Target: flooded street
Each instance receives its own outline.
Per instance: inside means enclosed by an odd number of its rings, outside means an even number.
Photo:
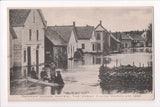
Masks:
[[[99,76],[98,78],[99,72],[99,68],[102,64],[105,58],[106,59],[111,59],[111,62],[106,66],[111,67],[117,66],[131,64],[129,65],[142,66],[148,66],[148,65],[152,60],[152,54],[150,53],[138,52],[134,53],[125,53],[125,55],[123,54],[112,54],[108,56],[98,56],[87,54],[86,53],[83,59],[85,60],[81,61],[76,61],[70,60],[68,62],[68,69],[63,70],[61,74],[65,84],[63,87],[58,87],[42,86],[31,83],[27,83],[26,81],[20,82],[15,82],[11,87],[11,94],[22,94],[26,95],[31,94],[51,95],[58,94],[102,94],[103,92],[99,84]]]

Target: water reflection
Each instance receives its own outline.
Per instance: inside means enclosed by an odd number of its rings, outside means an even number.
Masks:
[[[64,86],[59,86],[55,87],[51,87],[51,94],[53,95],[57,94],[61,94],[62,90]]]
[[[62,77],[64,80],[65,84],[64,86],[54,87],[45,86],[39,85],[33,84],[35,85],[31,85],[31,83],[21,82],[16,82],[11,85],[11,94],[17,95],[15,94],[24,95],[36,95],[34,94],[41,95],[54,95],[58,94],[75,93],[97,94],[102,94],[107,93],[105,94],[114,93],[122,93],[126,91],[127,90],[122,89],[112,90],[114,89],[105,90],[101,89],[99,82],[99,77],[98,79],[99,71],[99,67],[104,63],[106,63],[106,61],[110,60],[107,64],[108,67],[120,66],[121,64],[123,65],[127,65],[127,64],[139,66],[147,66],[149,65],[147,64],[152,62],[152,55],[151,53],[141,52],[137,52],[131,53],[125,52],[127,53],[119,54],[113,54],[106,56],[99,55],[95,55],[85,54],[83,58],[83,60],[77,61],[72,60],[68,60],[68,68],[63,70],[62,73]]]

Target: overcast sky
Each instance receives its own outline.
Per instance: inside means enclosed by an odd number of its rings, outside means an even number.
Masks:
[[[94,26],[96,27],[99,23],[100,20],[102,20],[102,24],[107,30],[111,30],[112,32],[119,31],[139,30],[141,30],[146,29],[150,22],[151,23],[153,20],[153,12],[152,7],[109,7],[97,8],[99,7],[90,7],[86,8],[82,7],[81,8],[75,7],[68,7],[64,8],[60,7],[58,8],[43,8],[42,11],[46,20],[47,20],[47,24],[48,26],[61,25],[72,25],[74,20],[76,22],[76,26],[82,26],[89,25]]]

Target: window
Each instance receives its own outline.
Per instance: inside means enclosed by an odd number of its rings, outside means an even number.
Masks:
[[[128,46],[128,44],[126,42],[125,45],[126,49]]]
[[[97,40],[101,40],[101,32],[97,32]]]
[[[85,49],[85,44],[82,44],[82,49]]]
[[[92,44],[92,50],[95,51],[95,46],[96,45]]]
[[[101,44],[99,43],[97,43],[97,50],[101,50]]]
[[[32,30],[30,28],[29,30],[29,40],[31,40],[32,34]]]
[[[101,58],[96,58],[96,64],[101,64]]]
[[[33,12],[33,23],[35,23],[35,12]]]
[[[39,40],[39,30],[36,31],[37,36],[37,40]]]
[[[26,50],[24,50],[24,62],[26,62]]]

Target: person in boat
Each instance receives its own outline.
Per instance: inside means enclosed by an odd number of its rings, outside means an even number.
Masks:
[[[48,80],[47,70],[46,72],[45,68],[42,68],[41,77],[41,78],[43,81]]]
[[[53,61],[50,65],[50,70],[51,82],[54,82],[55,80],[56,74],[56,70],[55,72],[56,68],[56,63]]]
[[[64,82],[61,75],[60,71],[55,72],[57,73],[57,75],[55,79],[55,83],[62,84],[64,84]]]
[[[34,66],[31,71],[31,78],[36,79],[38,79],[36,71],[34,70]]]

